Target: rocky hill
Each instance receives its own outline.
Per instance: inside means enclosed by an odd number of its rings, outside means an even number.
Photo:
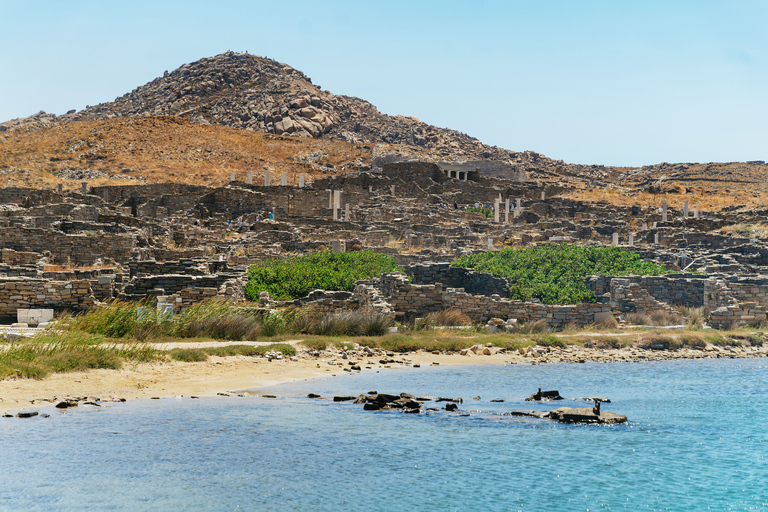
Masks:
[[[333,94],[313,84],[310,78],[296,69],[273,60],[244,53],[227,52],[223,54],[184,65],[110,102],[89,107],[79,112],[72,111],[59,117],[41,112],[32,117],[0,124],[0,130],[5,128],[45,126],[51,123],[136,116],[180,116],[199,124],[219,124],[230,127],[262,131],[278,135],[287,134],[295,137],[340,139],[350,143],[383,143],[400,147],[393,149],[387,146],[386,151],[432,161],[465,162],[471,161],[483,168],[483,162],[493,162],[487,166],[488,173],[497,176],[518,177],[527,172],[542,173],[542,177],[555,173],[600,179],[606,176],[601,166],[576,166],[553,160],[531,151],[516,152],[485,144],[461,132],[426,124],[413,117],[391,116],[380,113],[373,104],[358,98]]]

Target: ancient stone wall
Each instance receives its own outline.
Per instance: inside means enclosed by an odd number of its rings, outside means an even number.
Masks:
[[[5,248],[0,252],[0,256],[3,264],[16,266],[25,265],[34,265],[43,256],[38,252],[30,252],[16,251],[12,249],[8,249]]]
[[[93,264],[98,258],[109,258],[122,262],[129,260],[136,241],[133,236],[122,234],[109,234],[101,233],[92,235],[76,234],[71,235],[49,230],[20,228],[0,230],[0,245],[17,251],[30,252],[41,252],[49,251],[55,255],[53,263],[68,263],[74,265],[86,265]]]
[[[159,262],[154,260],[140,261],[132,261],[128,263],[130,277],[141,275],[151,275],[182,274],[189,275],[202,275],[211,274],[208,262],[200,259],[196,260],[189,259],[187,260],[171,261]]]
[[[621,276],[622,279],[626,279],[631,283],[635,283],[648,292],[654,299],[672,305],[682,305],[690,307],[700,307],[704,305],[704,287],[708,276],[703,275],[699,276],[688,274],[670,274],[662,276]],[[597,296],[611,292],[611,281],[615,276],[589,276],[585,282],[586,286]]]
[[[671,312],[675,310],[668,304],[657,300],[649,294],[647,290],[625,278],[612,278],[610,284],[610,303],[612,307],[621,312],[630,312],[644,314],[651,314],[657,312]]]
[[[67,310],[78,311],[89,309],[96,303],[90,284],[87,280],[69,281],[55,281],[32,278],[0,278],[0,322],[8,323],[16,321],[16,309],[49,308],[59,311]]]
[[[444,309],[454,308],[462,311],[474,321],[485,321],[496,317],[504,319],[514,318],[524,322],[543,321],[555,328],[560,328],[571,323],[582,325],[601,322],[611,316],[611,305],[605,304],[550,305],[505,299],[495,294],[490,296],[471,294],[460,288],[443,288],[442,283],[428,284],[415,284],[408,281],[406,275],[398,273],[387,273],[377,279],[362,281],[355,284],[370,285],[377,289],[382,297],[386,299],[398,316],[412,317],[421,316]]]
[[[119,298],[123,300],[139,300],[147,297],[177,294],[182,293],[183,290],[191,288],[211,288],[217,290],[217,296],[227,299],[236,300],[242,300],[244,297],[245,281],[242,274],[219,274],[207,276],[169,274],[171,275],[141,276],[133,277],[120,294]]]
[[[489,273],[477,272],[471,269],[460,267],[453,267],[447,262],[435,263],[415,264],[406,266],[405,269],[413,284],[431,284],[440,283],[446,288],[463,288],[467,293],[489,295],[497,294],[505,297],[509,295],[509,282],[504,278],[496,277]]]

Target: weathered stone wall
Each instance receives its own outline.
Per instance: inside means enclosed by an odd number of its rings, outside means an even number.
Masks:
[[[244,299],[245,280],[241,274],[221,274],[205,276],[170,274],[172,275],[148,276],[137,276],[132,278],[119,295],[121,300],[139,300],[147,297],[177,294],[189,288],[211,288],[217,290],[217,297],[238,301]]]
[[[649,314],[661,311],[666,312],[671,312],[675,310],[668,304],[657,300],[649,294],[647,290],[625,278],[613,278],[610,283],[611,287],[610,293],[611,297],[610,303],[612,307],[621,312],[633,312],[643,314]]]
[[[496,277],[489,273],[477,272],[471,269],[459,267],[453,267],[447,262],[430,263],[407,265],[405,269],[414,284],[431,284],[440,283],[446,288],[463,288],[467,293],[489,295],[497,294],[505,297],[509,295],[509,282],[504,278]]]
[[[68,310],[79,311],[89,309],[94,305],[96,300],[93,294],[89,281],[85,280],[71,281],[55,281],[31,278],[0,278],[0,322],[8,323],[16,321],[16,309],[45,308],[50,308],[57,311]]]
[[[669,274],[662,276],[621,276],[621,279],[626,279],[631,283],[635,283],[645,290],[656,300],[672,305],[682,305],[690,307],[700,307],[704,305],[704,293],[705,283],[709,276],[699,276],[688,274]],[[589,276],[585,282],[586,286],[597,296],[611,292],[611,282],[614,276]]]
[[[131,277],[142,275],[151,275],[182,274],[189,275],[207,275],[211,273],[209,264],[206,260],[198,259],[194,260],[190,259],[184,260],[159,262],[154,260],[140,261],[132,261],[128,263],[129,273]]]
[[[9,265],[19,266],[20,265],[34,265],[43,256],[38,252],[30,252],[16,251],[12,249],[7,249],[3,248],[1,252],[2,263]]]
[[[132,235],[102,233],[91,235],[76,234],[70,235],[50,230],[19,228],[0,230],[0,246],[24,252],[42,252],[49,251],[55,255],[53,263],[69,263],[73,265],[89,265],[101,258],[110,258],[120,262],[128,261],[135,246],[135,239]]]
[[[485,321],[496,317],[504,319],[514,318],[525,322],[542,320],[554,328],[560,328],[571,323],[582,325],[601,322],[611,316],[611,305],[605,304],[549,305],[505,299],[495,294],[490,296],[471,294],[460,288],[443,288],[442,283],[428,284],[414,284],[408,281],[406,275],[398,273],[387,273],[376,279],[361,281],[355,284],[370,285],[377,289],[382,297],[389,303],[398,316],[412,317],[421,316],[444,309],[455,308],[467,314],[473,321]]]

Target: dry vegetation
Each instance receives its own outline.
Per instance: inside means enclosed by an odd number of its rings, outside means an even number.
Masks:
[[[0,140],[0,186],[20,186],[38,188],[50,188],[61,182],[65,189],[77,189],[81,180],[94,184],[124,184],[170,182],[219,186],[227,183],[231,172],[238,172],[238,179],[245,180],[245,172],[254,171],[254,184],[263,183],[264,169],[273,171],[273,182],[280,179],[274,173],[289,172],[289,184],[298,184],[298,173],[308,173],[307,181],[332,175],[324,173],[301,161],[301,157],[317,152],[326,154],[317,164],[333,166],[339,173],[354,170],[358,164],[370,166],[371,146],[326,139],[311,139],[277,136],[261,132],[229,128],[217,125],[205,126],[192,123],[181,118],[169,117],[142,117],[92,121],[80,121],[38,129],[33,131],[17,130],[5,132]],[[111,175],[90,179],[62,179],[53,173],[64,170],[97,171]]]

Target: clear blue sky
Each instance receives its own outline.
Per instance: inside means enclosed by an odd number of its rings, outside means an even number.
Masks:
[[[387,114],[413,115],[428,123],[465,132],[487,143],[518,151],[531,150],[569,162],[614,165],[640,165],[669,162],[768,160],[768,3],[764,1],[587,0],[429,1],[234,1],[0,0],[0,121],[26,116],[41,110],[58,114],[111,100],[183,64],[231,50],[267,56],[301,70],[328,91],[365,98]]]

